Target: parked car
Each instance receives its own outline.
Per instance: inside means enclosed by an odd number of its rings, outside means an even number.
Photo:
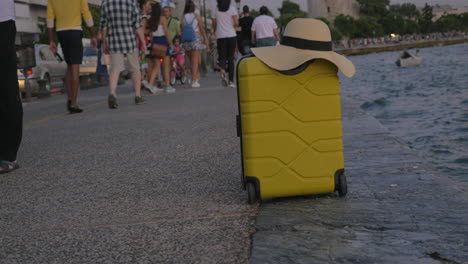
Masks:
[[[32,95],[35,95],[39,93],[39,89],[38,80],[46,80],[46,88],[49,92],[52,87],[63,87],[63,83],[62,79],[65,75],[67,66],[62,58],[61,51],[57,54],[54,55],[51,51],[48,45],[40,44],[36,44],[34,47],[34,52],[36,60],[36,67],[26,69],[28,77]],[[18,69],[18,78],[19,88],[21,93],[26,93],[25,84],[24,69]]]

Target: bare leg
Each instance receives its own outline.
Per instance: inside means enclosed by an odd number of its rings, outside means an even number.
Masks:
[[[120,71],[111,71],[109,75],[109,81],[110,95],[112,95],[116,97],[116,91],[120,74]]]
[[[146,79],[151,85],[151,81],[150,81],[154,65],[154,62],[152,58],[147,58],[147,63],[148,65],[146,77]]]
[[[193,83],[198,80],[198,52],[197,50],[193,50],[191,53],[191,60],[192,78],[192,83]]]
[[[155,58],[154,60],[153,58],[153,68],[150,75],[150,82],[148,82],[152,85],[155,85],[156,80],[160,71],[161,65],[161,61],[160,63],[159,59]]]
[[[69,89],[71,96],[69,94],[69,97],[71,101],[71,107],[73,107],[77,108],[77,100],[78,92],[80,84],[79,77],[79,64],[70,64],[72,65],[68,65],[68,72],[71,85],[71,89]]]
[[[166,87],[167,88],[171,87],[170,86],[170,57],[168,56],[166,56],[164,60],[163,67],[163,75]]]
[[[68,101],[70,101],[71,103],[72,97],[72,84],[71,71],[72,73],[71,65],[67,65],[67,68],[65,76],[65,90],[67,95]]]
[[[132,80],[134,88],[136,98],[141,96],[141,73],[140,71],[136,71],[132,73]]]
[[[187,71],[187,75],[190,74],[190,75],[192,74],[191,69],[192,59],[191,55],[192,57],[192,51],[186,51],[186,60],[185,62]]]

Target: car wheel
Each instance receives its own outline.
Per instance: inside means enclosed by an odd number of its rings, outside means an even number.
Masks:
[[[46,82],[45,87],[46,91],[50,92],[51,88],[51,79],[48,73],[47,72],[44,76],[43,80],[47,81]]]

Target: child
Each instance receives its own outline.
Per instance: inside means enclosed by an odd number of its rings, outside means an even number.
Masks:
[[[174,43],[173,50],[173,55],[175,59],[176,64],[181,68],[185,76],[185,59],[184,50],[181,44],[181,37],[176,35],[173,40],[173,45]]]

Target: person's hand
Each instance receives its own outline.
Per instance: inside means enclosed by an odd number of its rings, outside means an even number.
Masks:
[[[53,41],[52,40],[49,44],[50,49],[54,55],[55,54],[56,54],[58,50],[58,49],[55,42]]]
[[[146,43],[143,42],[140,46],[140,51],[144,53],[146,53],[147,49],[147,47]]]
[[[210,43],[208,39],[206,39],[205,42],[206,47],[207,51],[210,51]]]
[[[94,38],[91,38],[91,43],[90,44],[93,49],[96,49],[97,47],[97,41],[96,37],[92,37]]]
[[[110,54],[109,47],[108,49],[107,41],[103,41],[102,46],[102,47],[104,54]]]

